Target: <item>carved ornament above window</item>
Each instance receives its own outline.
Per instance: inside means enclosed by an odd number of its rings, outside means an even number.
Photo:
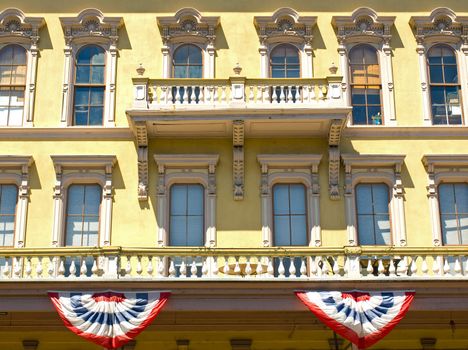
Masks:
[[[18,39],[23,39],[28,43],[35,46],[39,40],[39,30],[45,23],[43,17],[26,17],[24,13],[20,10],[15,8],[8,8],[1,12],[0,13],[0,41],[13,41],[18,42]]]

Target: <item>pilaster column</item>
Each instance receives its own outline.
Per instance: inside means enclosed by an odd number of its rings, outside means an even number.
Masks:
[[[115,126],[115,97],[116,79],[116,75],[117,53],[118,53],[117,46],[117,36],[111,42],[107,59],[106,72],[108,79],[106,79],[106,100],[104,114],[104,126]]]
[[[72,109],[73,83],[72,85],[73,77],[73,56],[71,43],[72,37],[67,37],[64,51],[65,55],[64,76],[62,96],[61,126],[68,126],[69,122],[71,118]]]
[[[261,190],[262,212],[262,239],[264,247],[268,247],[272,245],[272,237],[271,224],[272,226],[271,217],[271,190],[268,183],[268,166],[264,163],[261,168]]]
[[[157,227],[158,225],[157,234],[157,243],[159,247],[167,246],[168,242],[168,238],[166,232],[166,225],[167,195],[167,188],[165,182],[165,165],[158,165],[158,173],[157,196]]]
[[[396,215],[393,215],[394,227],[395,227],[396,237],[397,242],[394,242],[395,245],[403,246],[407,246],[406,229],[405,222],[404,199],[404,193],[402,181],[401,176],[401,165],[397,165],[395,172],[395,183],[393,187],[393,195],[395,203],[394,208]]]
[[[207,209],[209,213],[208,218],[209,219],[208,224],[207,240],[206,245],[213,248],[216,244],[216,185],[215,164],[210,164],[208,168],[208,202]]]
[[[103,188],[103,208],[104,212],[103,212],[105,219],[102,224],[102,230],[103,234],[101,236],[101,240],[100,244],[103,246],[110,246],[110,239],[112,224],[112,209],[113,195],[112,190],[113,192],[112,183],[112,166],[108,165],[105,170],[105,184]]]
[[[265,44],[261,44],[259,49],[260,57],[260,77],[263,78],[268,78],[269,76],[269,67],[268,52],[267,47]]]
[[[62,174],[62,168],[60,165],[56,165],[55,168],[56,175],[56,179],[54,189],[54,213],[52,239],[52,247],[59,247],[62,243],[62,234],[63,230],[62,226],[63,220],[62,221],[63,213],[63,197]]]
[[[427,126],[432,125],[432,119],[431,121],[432,115],[431,108],[430,89],[428,79],[426,57],[426,51],[424,45],[419,41],[416,50],[418,54],[419,67],[420,75],[422,96],[423,108],[423,124]]]
[[[382,85],[384,101],[383,106],[383,113],[385,120],[385,124],[388,126],[396,126],[395,110],[394,91],[393,73],[391,55],[392,55],[392,51],[388,41],[385,41],[382,47],[382,53],[381,57],[383,62],[382,63]]]
[[[15,223],[17,236],[16,240],[15,247],[21,248],[24,247],[24,244],[26,229],[27,212],[29,197],[29,186],[28,165],[23,165],[22,167],[21,184],[19,188],[18,204],[17,213],[21,215],[17,215]]]
[[[162,74],[164,79],[166,79],[170,78],[171,74],[171,64],[170,60],[171,56],[170,54],[170,50],[169,46],[165,45],[161,48],[161,50],[163,57],[162,63],[163,67],[163,69]]]
[[[425,188],[427,188],[427,194],[429,202],[430,215],[431,219],[432,235],[432,240],[433,246],[442,246],[441,237],[442,238],[439,212],[440,212],[437,187],[435,179],[434,167],[431,163],[428,166],[428,175],[429,185]]]
[[[310,216],[309,220],[311,227],[311,240],[309,245],[318,247],[322,245],[321,238],[320,212],[320,191],[318,171],[318,165],[314,165],[311,170],[311,187],[309,190],[309,212]]]
[[[344,102],[346,106],[347,106],[351,105],[351,92],[349,86],[349,72],[347,52],[346,48],[344,44],[345,43],[340,43],[338,48],[339,58],[339,62],[341,73],[343,77],[341,86],[344,98]]]
[[[357,237],[355,211],[354,188],[353,189],[351,167],[350,165],[345,165],[345,199],[346,221],[347,229],[348,245],[353,246],[357,245],[358,238]]]

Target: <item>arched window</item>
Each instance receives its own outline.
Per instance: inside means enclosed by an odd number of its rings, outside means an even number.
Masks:
[[[100,185],[94,184],[76,184],[69,186],[67,196],[66,226],[65,239],[65,246],[99,246],[98,238],[99,232],[99,217],[102,194],[102,189]]]
[[[89,45],[80,49],[76,56],[75,83],[74,108],[73,119],[73,125],[103,125],[105,81],[105,50],[96,45]]]
[[[429,76],[432,116],[432,122],[437,125],[444,124],[462,124],[460,93],[460,87],[458,75],[457,63],[455,53],[449,46],[443,45],[436,45],[429,50],[427,56],[427,63],[429,71]]]
[[[22,47],[18,45],[8,45],[0,50],[0,126],[21,126],[23,121],[24,100],[26,83],[27,59],[26,54],[26,50]]]
[[[202,66],[203,68],[202,52],[200,48],[194,45],[188,44],[178,47],[175,51],[173,57],[173,78],[203,78],[203,73]]]
[[[283,44],[278,46],[273,49],[270,55],[270,78],[300,78],[300,68],[299,55],[298,51],[293,45]]]
[[[358,225],[358,239],[360,245],[392,245],[389,206],[390,202],[389,197],[389,189],[387,185],[382,183],[368,184],[363,183],[356,186],[356,210]]]
[[[442,233],[442,240],[444,245],[464,245],[468,244],[468,183],[444,183],[439,185],[438,189],[439,195],[440,218]]]
[[[349,62],[351,82],[351,89],[353,112],[353,124],[358,125],[381,125],[383,120],[382,115],[381,92],[381,82],[379,62],[376,49],[369,45],[359,45],[352,48],[349,53]]]

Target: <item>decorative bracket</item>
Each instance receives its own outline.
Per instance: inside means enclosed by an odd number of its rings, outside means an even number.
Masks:
[[[234,200],[243,200],[244,196],[244,121],[238,120],[233,122],[233,186]]]
[[[340,140],[343,127],[347,119],[334,119],[331,123],[328,136],[329,152],[329,195],[331,200],[339,200],[340,198],[339,184],[340,162]]]
[[[146,122],[135,122],[134,126],[135,130],[136,139],[138,148],[137,152],[138,156],[138,198],[140,201],[144,201],[148,200],[148,134]]]

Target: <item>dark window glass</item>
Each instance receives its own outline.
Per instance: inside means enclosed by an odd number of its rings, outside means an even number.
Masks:
[[[18,188],[14,185],[0,185],[0,246],[14,246],[15,217],[18,194]]]
[[[449,183],[439,185],[439,206],[443,244],[448,245],[453,245],[468,244],[468,183],[447,184]]]
[[[105,70],[105,51],[100,47],[96,45],[89,45],[81,48],[76,57],[74,113],[73,125],[102,125],[103,121],[105,82],[104,72]]]
[[[300,64],[298,50],[294,46],[285,44],[286,45],[279,45],[273,49],[270,55],[270,76],[273,78],[300,78]]]
[[[358,45],[351,50],[349,54],[349,60],[351,83],[351,89],[353,112],[353,124],[358,125],[380,125],[383,123],[381,103],[381,88],[380,69],[376,50],[372,47],[368,45]]]
[[[436,45],[430,49],[427,55],[427,61],[429,73],[432,119],[433,124],[438,125],[458,125],[462,124],[462,108],[460,96],[460,86],[458,82],[458,72],[455,54],[452,48],[445,45]]]
[[[0,126],[21,126],[23,121],[24,99],[26,83],[27,60],[26,55],[26,50],[22,47],[18,45],[8,45],[0,50]]]
[[[202,68],[203,66],[202,56],[202,52],[200,48],[194,45],[189,44],[183,45],[176,49],[173,58],[173,78],[202,78],[203,72]]]
[[[358,184],[355,189],[356,197],[356,206],[358,225],[359,245],[391,245],[390,217],[389,216],[389,190],[387,185],[383,184]]]

